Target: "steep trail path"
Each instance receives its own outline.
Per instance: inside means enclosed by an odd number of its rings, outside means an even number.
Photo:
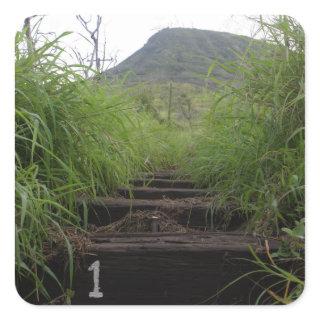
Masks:
[[[209,214],[212,198],[207,190],[199,189],[195,189],[193,181],[181,179],[177,179],[175,171],[162,171],[151,175],[146,173],[144,178],[132,180],[132,188],[118,188],[118,198],[97,198],[89,204],[89,222],[98,226],[103,226],[114,222],[124,217],[129,213],[133,213],[139,211],[159,211],[169,215],[182,225],[193,228],[200,228],[204,229],[210,225],[210,218]]]
[[[211,195],[207,190],[195,189],[193,182],[187,179],[178,179],[175,172],[159,172],[131,181],[133,188],[118,188],[119,198],[104,198],[96,199],[88,204],[89,222],[95,224],[97,228],[90,236],[91,244],[80,269],[76,273],[73,304],[197,304],[202,303],[225,304],[248,304],[252,282],[247,279],[243,279],[233,286],[216,295],[220,291],[233,280],[247,272],[252,271],[253,265],[238,258],[249,258],[249,245],[261,256],[264,250],[260,240],[252,236],[233,232],[216,232],[208,231],[208,213],[210,209]],[[168,232],[166,228],[170,222],[175,227],[180,226],[177,232]],[[115,232],[110,232],[112,227],[126,226],[126,223],[130,224],[131,229],[119,229]],[[279,244],[275,241],[269,241],[270,250],[274,250]],[[163,217],[171,219],[161,224]],[[252,290],[251,299],[256,293]],[[142,221],[133,219],[138,216]],[[132,225],[137,232],[132,232]]]

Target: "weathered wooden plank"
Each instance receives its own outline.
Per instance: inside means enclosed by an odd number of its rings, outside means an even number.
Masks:
[[[208,196],[210,191],[203,189],[196,189],[174,188],[161,188],[139,187],[134,187],[130,189],[126,188],[120,188],[117,190],[119,195],[126,198],[143,199],[163,199],[161,198],[175,199],[188,198],[193,197]]]
[[[177,172],[174,170],[168,170],[164,171],[160,171],[153,173],[143,173],[142,172],[141,177],[145,178],[160,179],[175,179],[177,176]]]
[[[82,270],[77,272],[75,280],[75,295],[72,301],[73,304],[199,304],[215,294],[229,283],[246,272],[251,271],[254,265],[237,258],[249,258],[248,246],[251,245],[261,256],[263,253],[258,240],[253,237],[236,234],[200,233],[198,234],[140,234],[92,235],[91,239],[95,242],[90,246],[90,254],[86,256]],[[210,303],[219,304],[248,304],[252,286],[250,281],[244,279],[222,294],[215,297]],[[89,294],[93,289],[93,273],[87,270],[94,261],[99,261],[100,265],[99,284],[103,296],[99,298],[90,298]],[[270,245],[272,251],[277,247],[277,242],[271,240]]]
[[[194,188],[194,182],[190,180],[180,180],[160,179],[135,179],[130,181],[131,184],[137,187],[148,186],[148,187],[167,188],[184,188],[189,189]]]
[[[217,232],[207,232],[167,233],[163,232],[157,233],[108,233],[98,232],[90,235],[90,239],[95,243],[90,246],[92,251],[103,252],[129,251],[133,252],[148,251],[152,252],[161,251],[164,249],[167,251],[188,251],[193,252],[206,251],[213,252],[221,250],[242,252],[247,250],[249,245],[253,247],[258,251],[264,249],[261,245],[261,240],[255,237],[242,235],[241,233]],[[272,249],[277,246],[277,242],[273,240],[270,243],[271,250]]]

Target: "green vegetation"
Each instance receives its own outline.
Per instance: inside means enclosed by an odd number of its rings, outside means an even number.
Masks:
[[[239,63],[230,63],[226,68],[233,70],[242,81],[240,85],[234,86],[232,82],[224,83],[214,99],[212,107],[204,119],[201,131],[194,139],[194,156],[186,162],[183,171],[191,174],[198,184],[214,189],[218,194],[213,205],[213,214],[231,202],[235,209],[223,217],[228,222],[233,212],[241,212],[247,220],[246,230],[262,236],[278,236],[283,231],[288,233],[290,239],[285,242],[293,243],[297,250],[286,250],[275,257],[282,263],[293,256],[298,260],[303,260],[303,246],[300,242],[303,236],[297,238],[293,232],[297,225],[304,230],[304,58],[304,34],[302,28],[294,19],[287,17],[277,17],[271,22],[260,21],[262,30],[266,33],[268,40],[263,51],[256,52],[248,50],[248,55]],[[278,303],[290,302],[299,295],[303,289],[303,281],[278,267],[274,272],[256,258],[256,262],[264,273],[274,275],[276,271],[284,285],[278,288],[279,293],[273,292],[273,287],[265,290]],[[284,291],[282,299],[279,294]]]
[[[255,256],[253,262],[264,275],[276,274],[280,277],[276,287],[264,288],[259,303],[271,300],[280,303],[289,303],[299,296],[303,288],[302,270],[286,270],[282,263],[292,259],[303,261],[304,197],[304,36],[302,28],[293,18],[276,16],[272,22],[260,21],[261,30],[265,32],[268,41],[262,42],[258,49],[244,51],[249,42],[237,36],[241,48],[239,58],[228,61],[216,59],[209,70],[209,77],[215,84],[219,83],[219,90],[201,89],[186,83],[174,83],[173,109],[172,116],[168,122],[168,83],[126,88],[99,80],[85,80],[79,71],[83,66],[66,64],[61,58],[63,50],[59,45],[60,37],[32,51],[28,50],[25,32],[18,32],[16,38],[16,257],[17,283],[26,279],[30,282],[30,289],[25,295],[48,301],[53,300],[42,281],[46,275],[57,283],[66,303],[72,295],[75,248],[64,230],[71,226],[85,232],[87,226],[86,217],[82,220],[77,212],[76,201],[78,196],[112,195],[118,186],[125,185],[142,171],[175,168],[192,177],[198,185],[215,190],[217,195],[213,204],[213,214],[231,203],[234,210],[222,218],[228,221],[234,212],[241,212],[247,222],[244,229],[262,236],[278,236],[284,232],[287,236],[281,251],[270,257],[270,265]],[[49,235],[53,232],[59,234],[64,241],[67,254],[68,282],[64,283],[49,267],[47,252]],[[218,77],[222,70],[235,76]],[[222,47],[229,46],[229,42],[225,40]]]
[[[168,114],[170,101],[170,84],[171,84],[171,105],[170,120],[183,127],[190,126],[196,126],[203,115],[211,107],[214,94],[212,90],[204,87],[200,87],[187,83],[172,82],[168,83],[143,84],[132,87],[129,89],[130,93],[134,98],[141,109],[152,114],[154,118],[161,122],[168,120],[169,116]]]
[[[220,193],[222,203],[228,201],[234,201],[248,217],[249,223],[248,227],[259,232],[280,232],[279,226],[293,226],[294,222],[304,217],[304,36],[300,25],[290,18],[278,18],[271,25],[263,22],[261,26],[274,38],[270,38],[263,53],[251,52],[241,63],[229,65],[243,80],[237,88],[230,82],[223,85],[222,90],[217,93],[212,107],[204,119],[201,132],[195,139],[195,156],[186,164],[185,171],[190,172],[199,185],[208,186]]]

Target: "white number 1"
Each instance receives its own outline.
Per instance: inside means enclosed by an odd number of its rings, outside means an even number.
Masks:
[[[104,293],[100,292],[99,281],[100,266],[100,262],[101,261],[97,260],[96,261],[92,263],[88,269],[88,271],[93,271],[93,278],[94,286],[93,291],[89,292],[89,297],[92,298],[102,298]]]

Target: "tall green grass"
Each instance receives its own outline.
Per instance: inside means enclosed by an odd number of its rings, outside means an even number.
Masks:
[[[144,144],[140,145],[142,154],[144,154],[145,164],[153,171],[164,169],[174,169],[178,171],[180,170],[181,165],[192,152],[192,146],[194,130],[186,125],[182,126],[174,122],[166,123],[160,123],[151,118],[150,120],[145,121],[142,130],[144,138],[145,136]]]
[[[293,226],[295,221],[303,218],[304,214],[304,34],[301,26],[292,17],[275,17],[269,21],[260,21],[260,29],[265,32],[266,40],[258,45],[254,44],[238,62],[222,67],[233,71],[236,75],[237,82],[223,83],[213,102],[213,106],[203,122],[203,128],[197,138],[195,156],[186,166],[185,170],[190,172],[199,185],[207,186],[217,191],[220,196],[215,203],[217,207],[222,206],[231,201],[243,212],[249,222],[248,228],[262,234],[279,233],[281,226]]]
[[[258,44],[254,42],[239,62],[221,66],[226,70],[234,72],[236,76],[233,82],[221,83],[211,108],[203,120],[200,132],[195,138],[195,148],[193,157],[184,163],[184,171],[190,173],[199,185],[211,188],[217,192],[212,208],[212,212],[217,212],[231,203],[236,210],[229,212],[228,216],[224,216],[225,222],[230,221],[230,215],[241,212],[246,221],[244,229],[262,236],[277,236],[284,232],[291,236],[296,234],[298,229],[300,234],[304,226],[304,109],[305,102],[304,53],[304,33],[302,27],[293,18],[285,16],[277,16],[267,21],[262,19],[258,20],[260,27],[259,31],[264,33],[265,41]],[[260,283],[256,284],[261,287],[261,293],[255,304],[288,304],[299,297],[304,287],[304,268],[303,264],[304,244],[299,236],[298,247],[292,251],[293,240],[289,238],[284,241],[284,245],[279,252],[269,255],[270,260],[267,264],[253,252],[254,271],[239,278],[255,274],[261,276],[261,280],[272,279],[266,288]],[[239,280],[237,279],[230,284],[226,284],[226,288]]]
[[[59,39],[68,33],[45,43],[31,52],[26,50],[26,36],[24,32],[18,32],[16,36],[16,89],[15,94],[16,118],[16,255],[17,285],[19,292],[23,291],[24,297],[34,302],[49,301],[56,297],[51,296],[43,282],[44,278],[50,278],[56,283],[67,303],[70,299],[74,269],[74,248],[64,232],[65,228],[71,226],[82,229],[87,225],[77,214],[76,201],[78,196],[84,194],[90,197],[111,195],[119,185],[126,185],[130,179],[140,172],[173,165],[176,160],[173,156],[161,161],[161,153],[167,151],[164,141],[168,127],[160,124],[148,114],[139,110],[125,90],[94,80],[84,80],[79,71],[85,67],[78,65],[70,66],[62,60],[64,50],[59,45]],[[65,247],[68,254],[68,279],[67,284],[50,269],[45,250],[46,243],[52,230],[65,240]],[[22,284],[28,282],[28,290],[22,290]]]

